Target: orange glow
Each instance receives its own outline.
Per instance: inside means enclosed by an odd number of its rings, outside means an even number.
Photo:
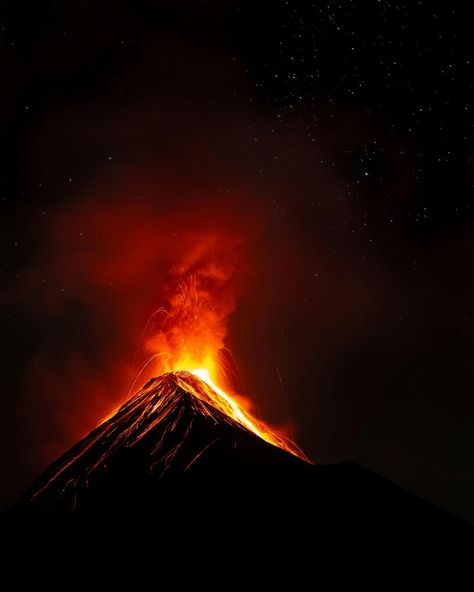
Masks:
[[[275,432],[262,422],[258,420],[242,408],[240,404],[212,381],[209,371],[203,368],[189,371],[197,376],[203,381],[211,387],[212,403],[214,406],[237,422],[269,443],[279,447],[295,455],[304,460],[308,460],[302,451],[290,440],[282,435]]]
[[[232,280],[233,267],[228,263],[207,260],[209,253],[215,246],[215,242],[207,238],[206,249],[199,250],[198,257],[192,258],[185,269],[180,268],[181,274],[178,278],[172,278],[173,288],[166,304],[155,312],[147,324],[148,337],[145,341],[145,346],[151,356],[147,362],[159,374],[182,370],[195,371],[203,367],[214,383],[222,383],[226,373],[222,361],[222,353],[225,349],[225,339],[227,332],[227,319],[235,307]]]
[[[300,449],[289,439],[273,430],[263,422],[254,417],[243,405],[244,399],[230,394],[228,388],[223,388],[223,383],[228,382],[227,372],[222,361],[222,352],[226,350],[225,341],[228,317],[235,307],[231,280],[233,268],[227,259],[215,260],[216,245],[212,238],[208,238],[195,250],[197,254],[189,258],[187,265],[181,268],[181,275],[176,280],[176,287],[169,297],[167,306],[159,309],[152,317],[146,327],[152,334],[146,341],[146,347],[151,355],[143,367],[152,366],[154,376],[170,372],[187,371],[197,376],[211,387],[210,392],[213,406],[247,429],[273,445],[277,446],[307,461],[307,459]]]

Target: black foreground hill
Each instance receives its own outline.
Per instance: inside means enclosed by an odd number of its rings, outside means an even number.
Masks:
[[[24,493],[3,519],[2,555],[8,568],[24,579],[49,580],[64,573],[73,579],[104,576],[110,581],[148,581],[155,577],[198,577],[221,573],[237,578],[264,577],[269,581],[308,579],[324,572],[335,580],[359,580],[360,574],[382,574],[387,578],[408,574],[430,581],[442,573],[455,576],[471,566],[473,546],[473,528],[357,464],[312,465],[262,440],[213,406],[208,385],[190,373],[177,371],[152,380],[113,415],[57,461]]]

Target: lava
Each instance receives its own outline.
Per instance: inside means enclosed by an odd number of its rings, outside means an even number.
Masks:
[[[205,391],[209,400],[208,402],[217,409],[231,418],[243,427],[252,432],[266,441],[287,451],[304,460],[308,460],[302,451],[291,440],[271,429],[263,422],[252,416],[249,412],[245,411],[239,403],[223,390],[213,383],[209,373],[206,369],[200,369],[190,372],[197,376],[211,388]],[[195,394],[199,397],[199,393]]]
[[[288,439],[275,433],[244,410],[223,390],[209,384],[207,373],[198,371],[206,380],[191,372],[180,371],[166,373],[151,380],[113,414],[54,463],[38,480],[26,494],[24,500],[31,510],[54,508],[72,511],[85,502],[91,492],[105,486],[103,479],[112,474],[111,483],[115,483],[115,475],[125,483],[129,482],[128,467],[133,466],[132,472],[143,470],[144,480],[156,481],[167,475],[185,472],[214,446],[227,439],[230,432],[233,449],[249,436],[262,438],[266,442],[307,461],[305,455]],[[123,458],[134,459],[132,463],[124,462]]]
[[[145,369],[151,365],[155,376],[170,372],[175,373],[185,371],[197,376],[208,385],[208,402],[242,426],[268,442],[306,460],[305,455],[293,442],[252,415],[250,411],[251,406],[244,397],[232,395],[222,382],[228,382],[229,369],[223,352],[229,351],[225,342],[228,318],[235,306],[233,274],[234,270],[234,255],[239,241],[231,242],[225,250],[215,235],[209,235],[201,239],[183,262],[177,268],[177,272],[170,282],[171,286],[167,302],[153,314],[147,325],[148,335],[144,345],[150,354],[144,365]]]

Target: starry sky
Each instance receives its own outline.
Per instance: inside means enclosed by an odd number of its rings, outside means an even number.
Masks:
[[[0,192],[2,383],[0,402],[1,503],[6,506],[36,474],[89,429],[122,396],[140,331],[158,300],[172,242],[197,225],[246,235],[248,267],[227,337],[238,367],[237,388],[254,398],[262,417],[276,423],[290,422],[297,440],[316,462],[357,461],[457,515],[474,522],[474,416],[473,397],[474,311],[473,188],[474,92],[473,18],[460,2],[438,7],[427,1],[307,2],[194,1],[43,2],[33,6],[21,0],[0,3]],[[161,250],[159,255],[143,256],[143,251]],[[164,236],[164,244],[145,237]]]

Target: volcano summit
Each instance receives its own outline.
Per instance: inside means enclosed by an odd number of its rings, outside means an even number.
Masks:
[[[188,472],[192,469],[203,470],[216,455],[227,455],[226,464],[245,459],[245,463],[260,458],[270,463],[274,462],[303,464],[288,456],[287,451],[303,458],[302,453],[289,441],[272,433],[262,424],[258,424],[223,392],[219,393],[193,373],[181,371],[167,373],[150,381],[109,419],[105,421],[49,468],[45,473],[22,498],[20,505],[27,514],[85,512],[96,511],[107,512],[112,499],[116,500],[126,493],[131,496],[138,483],[146,489],[155,487],[160,480],[166,482],[177,475]]]

